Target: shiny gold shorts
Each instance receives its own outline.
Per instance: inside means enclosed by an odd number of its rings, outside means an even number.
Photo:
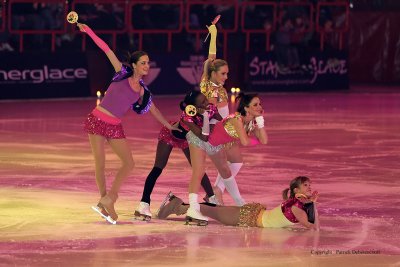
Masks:
[[[261,211],[266,210],[264,206],[259,203],[248,203],[250,204],[246,204],[240,208],[240,210],[239,221],[238,226],[243,227],[257,227],[257,220],[259,215]]]

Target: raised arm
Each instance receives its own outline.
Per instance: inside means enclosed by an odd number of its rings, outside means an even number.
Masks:
[[[216,60],[216,42],[217,30],[216,26],[212,24],[212,25],[208,27],[208,31],[209,31],[211,37],[210,40],[209,51],[208,58],[204,63],[203,69],[203,73],[200,81],[207,80],[210,78],[207,76],[208,68],[209,70],[209,65],[215,58]]]
[[[210,36],[210,41],[209,50],[208,59],[212,59],[212,60],[216,58],[216,45],[217,29],[215,25],[213,24],[209,26],[208,29],[209,32],[211,37]]]
[[[122,64],[118,59],[114,53],[105,42],[94,33],[90,27],[85,24],[77,23],[77,25],[79,28],[81,32],[86,32],[96,44],[100,49],[102,49],[110,61],[114,68],[115,72],[119,72],[121,69]]]

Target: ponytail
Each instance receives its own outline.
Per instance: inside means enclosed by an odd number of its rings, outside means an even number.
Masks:
[[[288,198],[288,193],[290,189],[288,188],[287,188],[283,190],[282,193],[283,200],[287,200]]]

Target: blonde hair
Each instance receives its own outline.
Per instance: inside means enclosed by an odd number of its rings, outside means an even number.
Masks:
[[[214,59],[216,60],[209,61],[207,67],[207,80],[210,80],[211,76],[211,74],[214,70],[214,72],[220,71],[218,70],[223,66],[228,65],[228,64],[225,60],[219,59]]]

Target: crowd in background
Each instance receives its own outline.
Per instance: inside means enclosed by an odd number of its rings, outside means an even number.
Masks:
[[[236,35],[238,40],[243,40],[242,29],[262,29],[271,34],[271,50],[275,51],[278,61],[283,65],[292,68],[299,66],[301,50],[307,47],[318,47],[319,35],[316,31],[317,26],[326,33],[332,32],[345,27],[346,19],[346,11],[344,7],[327,6],[320,9],[318,22],[316,22],[316,0],[309,0],[275,1],[279,6],[280,2],[290,2],[299,4],[279,7],[274,20],[274,8],[270,5],[262,5],[262,1],[250,1],[261,4],[245,5],[244,20],[244,27],[239,23]],[[96,31],[120,31],[122,40],[127,44],[127,48],[137,45],[133,34],[123,33],[129,23],[132,28],[145,30],[154,29],[178,29],[180,22],[180,6],[175,4],[135,4],[131,6],[132,21],[127,21],[125,3],[91,4],[77,2],[74,8],[79,15],[79,21],[88,24]],[[66,27],[65,32],[60,32],[56,37],[56,43],[57,49],[80,49],[81,35],[72,29],[69,25],[65,26],[65,10],[71,10],[72,1],[65,3],[32,3],[24,2],[11,4],[11,12],[10,27],[12,31],[41,30],[62,30]],[[187,21],[190,29],[204,29],[217,14],[222,14],[218,27],[222,29],[233,29],[235,25],[235,5],[197,4],[191,6]],[[24,35],[24,50],[49,50],[50,34],[36,34]],[[10,33],[6,24],[5,30],[0,33],[0,51],[16,51],[19,44],[19,35]],[[193,34],[188,34],[183,26],[182,32],[176,38],[176,50],[194,50],[196,40]],[[148,50],[164,50],[161,39],[156,35],[144,35],[144,47]],[[252,49],[265,48],[265,34],[252,37]],[[335,47],[335,42],[326,37],[326,48]],[[0,20],[2,26],[5,22],[2,16]],[[303,3],[310,3],[314,10]],[[186,24],[186,16],[181,20]],[[240,1],[238,3],[243,4],[248,1]],[[338,0],[330,2],[344,2]]]

